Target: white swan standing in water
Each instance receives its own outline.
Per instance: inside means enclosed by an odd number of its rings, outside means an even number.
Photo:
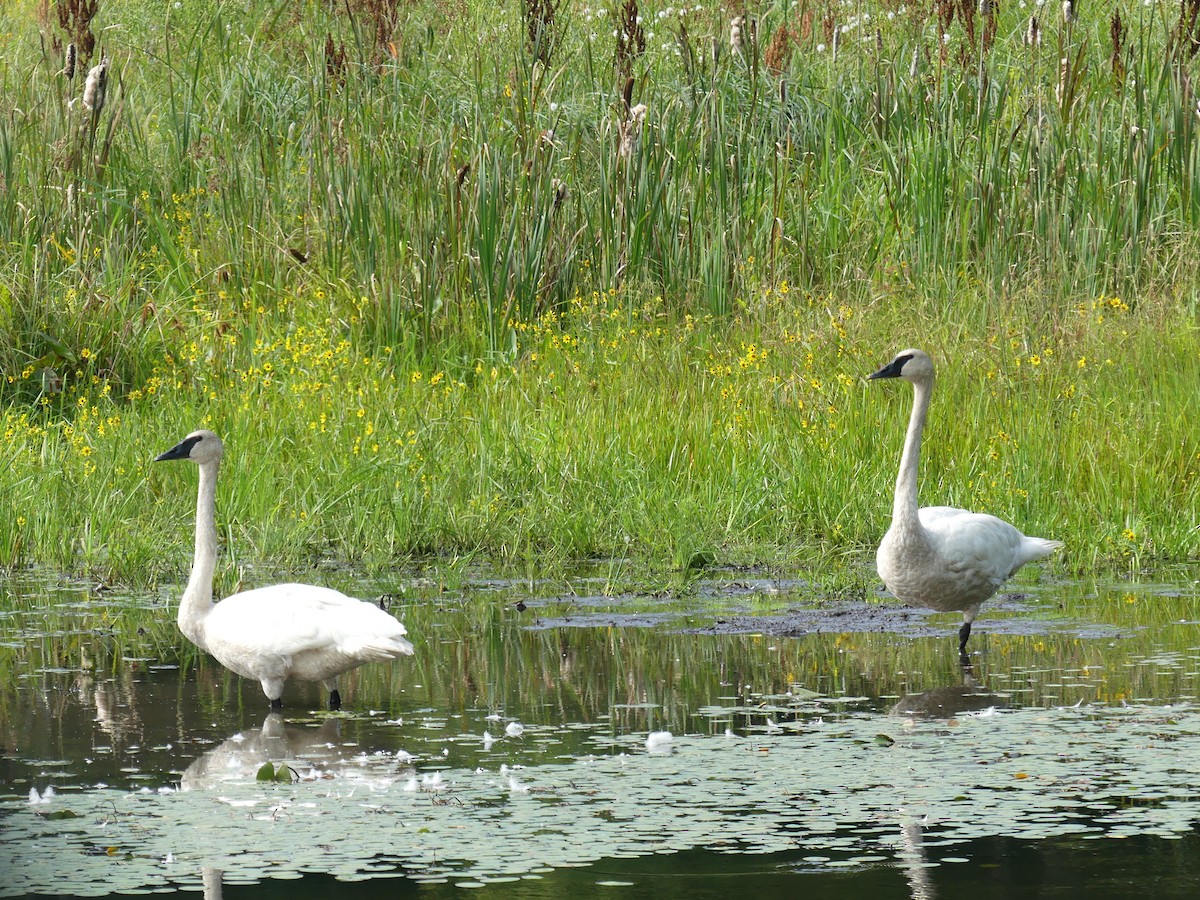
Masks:
[[[224,447],[219,436],[205,429],[191,433],[176,446],[156,457],[156,461],[188,459],[200,467],[194,564],[178,610],[178,627],[189,640],[240,676],[259,680],[272,708],[280,708],[284,682],[289,678],[321,682],[329,691],[330,709],[341,708],[336,676],[367,662],[391,660],[414,652],[403,625],[379,607],[328,588],[302,584],[280,584],[235,594],[214,605],[212,598],[212,585],[217,553],[215,517],[215,487]]]
[[[900,378],[914,385],[914,402],[896,481],[892,522],[877,551],[878,573],[891,593],[908,604],[943,611],[963,611],[964,623],[959,632],[959,649],[963,664],[967,663],[966,647],[972,624],[982,603],[1025,563],[1044,557],[1064,545],[1059,541],[1026,536],[1012,525],[996,517],[950,507],[918,507],[917,475],[922,435],[934,385],[934,367],[930,357],[919,349],[903,350],[888,364],[871,375],[869,379]]]

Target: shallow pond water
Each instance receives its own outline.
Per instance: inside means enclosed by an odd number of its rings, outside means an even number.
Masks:
[[[119,598],[88,584],[25,575],[0,582],[0,896],[83,896],[203,890],[207,896],[456,894],[463,889],[527,898],[583,894],[727,896],[733,891],[839,897],[1054,896],[1192,896],[1200,875],[1200,648],[1197,570],[1177,569],[1118,584],[1023,582],[986,607],[972,639],[973,665],[965,673],[956,662],[956,617],[908,610],[884,598],[818,598],[805,582],[738,572],[700,579],[682,594],[603,595],[602,582],[582,576],[567,585],[474,578],[452,589],[416,578],[362,583],[336,572],[324,581],[364,597],[382,595],[413,633],[419,654],[394,666],[368,666],[343,679],[344,711],[324,713],[316,686],[289,684],[283,715],[270,715],[258,685],[239,680],[185,645],[174,629],[171,591]],[[267,762],[280,780],[260,780]]]

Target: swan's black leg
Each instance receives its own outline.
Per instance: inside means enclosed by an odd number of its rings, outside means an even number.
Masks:
[[[275,698],[270,701],[270,708],[273,710],[278,710],[282,709],[282,702],[281,698]]]
[[[330,693],[329,700],[329,710],[340,710],[341,706],[341,700],[340,695],[337,689],[333,689]]]
[[[964,622],[959,631],[959,644],[960,660],[963,665],[969,664],[969,658],[966,651],[966,647],[971,631],[971,622]]]

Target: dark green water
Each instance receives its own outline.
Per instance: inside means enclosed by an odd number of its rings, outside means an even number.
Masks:
[[[409,587],[393,607],[417,640],[414,660],[362,669],[344,681],[342,715],[321,712],[322,690],[290,684],[283,717],[269,717],[262,693],[183,645],[174,630],[169,594],[115,598],[83,584],[8,578],[0,591],[0,896],[96,896],[201,890],[205,869],[211,895],[302,898],[480,894],[538,898],[568,895],[677,896],[947,897],[1194,896],[1200,877],[1200,714],[1194,706],[1200,667],[1196,585],[1191,572],[1177,571],[1138,583],[1035,586],[994,603],[980,621],[973,668],[965,675],[955,661],[952,616],[928,617],[869,600],[813,605],[803,583],[714,579],[681,596],[605,597],[555,586],[478,580],[453,591]],[[263,762],[287,763],[296,781],[272,785],[255,779]],[[380,585],[359,585],[359,595],[380,594]]]

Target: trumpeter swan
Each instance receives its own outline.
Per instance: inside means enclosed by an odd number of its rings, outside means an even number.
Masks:
[[[908,604],[943,611],[963,611],[964,622],[959,632],[959,651],[964,665],[967,661],[966,646],[974,620],[982,603],[1025,563],[1047,556],[1062,546],[1062,542],[1027,536],[1010,524],[994,516],[948,507],[918,507],[918,468],[921,440],[935,381],[932,359],[919,349],[902,350],[889,364],[870,375],[869,379],[900,378],[914,385],[914,402],[896,481],[892,522],[877,551],[877,571],[890,592]]]
[[[321,682],[329,691],[330,709],[341,708],[336,676],[364,663],[391,660],[414,652],[403,625],[374,604],[347,596],[333,589],[303,584],[280,584],[235,594],[214,605],[212,598],[212,585],[217,553],[215,518],[215,489],[224,444],[215,433],[203,429],[192,433],[174,447],[156,457],[156,461],[187,459],[199,466],[194,565],[178,611],[178,627],[187,638],[238,675],[258,680],[274,709],[280,708],[284,682],[289,678]]]

